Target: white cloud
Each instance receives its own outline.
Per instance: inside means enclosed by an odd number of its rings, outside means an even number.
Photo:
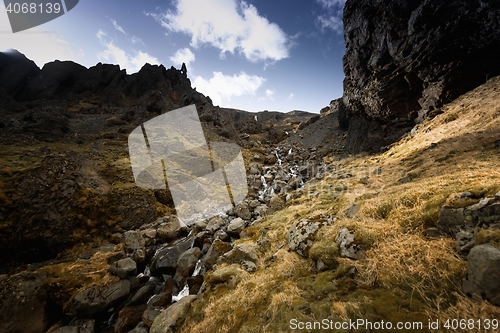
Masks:
[[[139,71],[143,67],[145,63],[154,64],[159,64],[158,59],[148,54],[141,51],[140,50],[136,52],[135,56],[128,55],[125,51],[114,44],[113,41],[107,39],[107,35],[101,30],[99,30],[96,35],[99,40],[100,40],[102,45],[106,47],[106,49],[96,55],[99,61],[105,61],[111,63],[120,65],[121,68],[125,68],[130,73],[134,73]]]
[[[328,29],[332,30],[338,34],[343,35],[343,9],[345,5],[345,0],[316,0],[324,9],[325,13],[317,17],[317,21],[320,26],[322,30]]]
[[[111,19],[111,21],[115,29],[121,32],[126,35],[126,34],[123,28],[120,26],[118,24],[115,20]]]
[[[136,44],[140,43],[145,46],[145,43],[140,38],[133,36],[131,39],[132,44]]]
[[[194,85],[198,91],[211,98],[214,105],[221,105],[225,102],[230,101],[231,97],[236,96],[250,95],[254,96],[256,92],[266,80],[265,78],[254,75],[249,75],[243,72],[237,75],[231,75],[233,76],[225,75],[220,72],[213,72],[213,77],[207,80],[199,76],[195,78]]]
[[[265,93],[268,99],[272,100],[272,101],[274,100],[274,96],[275,92],[274,90],[266,89]]]
[[[87,66],[92,65],[85,61],[83,50],[76,47],[70,43],[57,33],[45,31],[43,26],[34,27],[28,30],[12,34],[6,10],[2,3],[0,6],[0,53],[9,49],[15,49],[24,54],[41,68],[45,64],[57,60],[65,61],[70,60]]]
[[[191,63],[195,61],[195,56],[193,52],[188,48],[185,48],[177,50],[175,54],[169,58],[173,65],[178,67],[179,69],[181,66],[184,62],[189,69]]]
[[[333,16],[320,16],[318,17],[318,21],[321,26],[322,29],[328,28],[334,31],[338,34],[343,34],[343,24],[342,17],[331,15]]]
[[[255,62],[268,60],[277,61],[288,57],[290,47],[288,37],[277,24],[270,22],[267,18],[260,16],[256,8],[252,5],[240,0],[176,0],[176,12],[169,11],[164,14],[146,14],[155,18],[165,28],[173,32],[182,32],[191,36],[191,45],[196,48],[201,44],[209,44],[221,50],[221,58],[227,51],[232,54],[236,52],[242,54],[250,61]]]
[[[292,93],[290,93],[289,97],[288,95],[288,100],[292,100],[294,98],[294,94]]]
[[[345,4],[346,0],[317,0],[317,2],[321,5],[326,8],[337,7],[343,7]]]

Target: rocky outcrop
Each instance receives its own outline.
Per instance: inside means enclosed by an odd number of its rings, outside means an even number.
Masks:
[[[439,213],[439,218],[437,222],[436,227],[450,235],[456,240],[457,248],[460,251],[466,253],[475,245],[474,241],[474,237],[481,230],[494,230],[500,228],[500,192],[493,197],[488,197],[479,199],[474,197],[469,191],[461,194],[459,198],[450,205],[446,205],[442,207]],[[470,202],[476,202],[473,204]]]
[[[345,74],[343,99],[339,117],[340,124],[349,129],[347,147],[352,153],[363,150],[374,151],[397,140],[428,112],[485,82],[487,78],[500,74],[500,64],[496,50],[500,49],[500,5],[495,1],[477,1],[422,0],[381,2],[374,0],[347,0],[344,10],[344,31],[346,51],[343,61]]]
[[[486,299],[495,305],[500,306],[500,281],[498,278],[500,275],[500,251],[491,244],[483,244],[473,248],[468,256],[467,267],[467,276],[463,283],[463,291],[468,295]]]

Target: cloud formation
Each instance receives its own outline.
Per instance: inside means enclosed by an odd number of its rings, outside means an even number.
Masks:
[[[124,50],[115,45],[113,41],[108,39],[106,34],[101,30],[99,30],[96,35],[96,36],[100,41],[102,45],[106,47],[106,49],[96,55],[99,61],[103,61],[120,65],[120,67],[126,69],[130,73],[134,73],[139,71],[146,63],[153,64],[160,64],[157,58],[139,50],[135,52],[135,56],[128,55]]]
[[[274,100],[274,97],[275,91],[270,89],[266,89],[265,94],[266,92],[266,97],[271,100]]]
[[[112,19],[111,20],[111,21],[115,29],[121,32],[126,35],[127,35],[124,30],[120,25],[118,25],[117,21],[116,21]]]
[[[227,51],[232,54],[236,52],[243,55],[246,59],[252,62],[265,61],[277,61],[289,57],[289,42],[288,37],[279,26],[259,14],[255,6],[240,0],[175,0],[176,11],[168,11],[163,14],[146,14],[153,17],[164,27],[172,32],[181,32],[191,36],[191,46],[197,47],[203,44],[208,44],[219,49],[223,58]]]
[[[169,58],[173,65],[180,69],[181,66],[184,62],[189,69],[191,62],[192,64],[195,60],[195,56],[193,52],[188,48],[185,48],[177,50],[175,54]]]
[[[324,14],[317,16],[317,22],[323,31],[326,29],[330,29],[340,35],[344,34],[343,33],[343,9],[345,4],[345,0],[316,0],[323,8]]]
[[[236,96],[250,95],[253,96],[266,80],[265,78],[254,75],[249,75],[244,72],[230,76],[219,72],[213,72],[213,77],[207,80],[199,76],[195,78],[194,85],[198,91],[211,98],[214,105],[223,105],[223,103],[230,101],[231,97]]]

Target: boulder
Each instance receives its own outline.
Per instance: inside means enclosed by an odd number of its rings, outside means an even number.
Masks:
[[[255,263],[251,261],[246,260],[242,260],[240,264],[242,269],[247,270],[245,271],[252,273],[250,272],[255,272],[257,269],[257,267]]]
[[[287,233],[286,237],[288,241],[288,246],[289,250],[294,251],[303,256],[308,258],[308,253],[310,248],[313,244],[317,231],[324,226],[331,225],[335,220],[328,216],[324,215],[312,217],[302,219],[294,223],[290,228]]]
[[[141,322],[132,330],[127,333],[148,333],[149,331],[148,327],[145,323]]]
[[[285,204],[283,199],[279,196],[277,195],[273,195],[275,196],[272,196],[269,202],[266,214],[269,215],[284,208]]]
[[[346,228],[342,228],[339,232],[334,241],[339,244],[340,252],[341,256],[356,260],[365,259],[365,249],[363,244],[356,244],[354,241],[354,236],[355,232],[351,231]]]
[[[66,314],[83,318],[87,318],[92,317],[97,314],[103,313],[109,309],[127,298],[130,292],[130,282],[127,280],[120,280],[119,282],[105,286],[95,286],[89,287],[78,293],[70,300],[65,309]]]
[[[247,202],[242,202],[235,207],[235,211],[237,216],[244,220],[250,220],[251,218],[251,214],[250,209]]]
[[[462,288],[464,293],[469,296],[473,296],[485,299],[496,306],[500,306],[500,250],[490,244],[482,244],[472,248],[467,258],[467,277],[464,279]]]
[[[161,312],[161,310],[154,308],[149,308],[145,310],[142,316],[142,322],[148,326],[146,327],[151,327],[155,319]]]
[[[178,327],[182,324],[191,306],[191,303],[198,297],[194,295],[189,295],[184,297],[180,300],[169,307],[157,316],[154,321],[150,329],[150,333],[171,333],[175,332]]]
[[[202,255],[201,249],[195,247],[188,250],[181,254],[177,262],[177,269],[173,280],[177,283],[178,287],[183,287],[186,279],[188,277],[192,274],[199,259]]]
[[[206,229],[209,232],[213,233],[219,229],[225,224],[224,221],[221,216],[218,215],[213,217],[208,221]]]
[[[177,267],[177,263],[181,255],[186,251],[191,248],[194,242],[194,236],[181,240],[172,245],[168,245],[158,250],[151,262],[150,267],[151,273],[156,274],[175,274]]]
[[[231,244],[218,239],[216,239],[212,244],[205,257],[204,258],[204,264],[207,269],[212,269],[213,267],[217,262],[218,258],[227,252],[228,252],[232,249],[232,245]]]
[[[131,306],[143,304],[147,303],[148,301],[154,293],[157,286],[156,283],[152,283],[150,282],[138,289],[134,295],[126,305]]]
[[[240,232],[241,233],[245,226],[245,223],[243,219],[241,218],[235,218],[237,219],[233,219],[229,224],[227,230],[228,233],[234,236],[239,236]]]
[[[170,217],[169,221],[164,224],[160,225],[160,226],[157,230],[157,236],[161,239],[168,241],[174,240],[179,238],[180,237],[182,233],[186,232],[187,229],[186,226],[182,225],[177,217]]]
[[[466,249],[470,250],[470,245],[473,241],[474,235],[482,228],[488,229],[500,227],[500,198],[495,197],[483,198],[476,203],[465,207],[455,208],[452,206],[443,206],[440,211],[438,220],[436,227],[455,238],[458,249]],[[466,197],[456,199],[461,200],[468,199]],[[457,201],[459,205],[461,204]]]
[[[239,244],[234,247],[231,251],[225,253],[220,259],[230,264],[235,263],[239,263],[242,261],[249,261],[256,262],[258,258],[257,251],[257,245],[250,243],[242,243],[244,244]]]
[[[122,234],[121,241],[124,245],[124,249],[128,255],[130,255],[135,261],[140,263],[144,262],[146,258],[145,245],[145,241],[141,233],[137,231],[131,230]]]
[[[114,333],[126,333],[135,328],[142,320],[143,314],[146,309],[146,304],[138,306],[132,307],[127,307],[121,310],[118,315],[114,328]]]
[[[137,273],[137,265],[135,261],[130,258],[127,258],[119,260],[110,266],[110,272],[119,277],[123,279],[129,276],[134,275]]]

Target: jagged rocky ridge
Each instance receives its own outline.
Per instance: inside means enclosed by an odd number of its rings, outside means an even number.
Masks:
[[[345,76],[343,103],[339,104],[341,126],[348,129],[347,148],[352,152],[367,150],[372,152],[397,140],[420,120],[439,111],[442,105],[485,82],[489,78],[500,74],[500,63],[497,58],[500,47],[500,3],[496,1],[476,1],[422,0],[381,2],[377,0],[348,0],[345,5],[343,21],[346,52],[343,59]]]
[[[300,110],[286,114],[275,112],[248,113],[244,111],[214,107],[210,99],[193,89],[186,73],[176,69],[147,64],[136,74],[128,75],[116,65],[99,64],[88,69],[70,61],[48,63],[41,70],[31,61],[17,51],[0,54],[0,141],[4,146],[4,157],[25,166],[21,168],[6,164],[2,170],[4,177],[1,183],[3,198],[0,214],[2,229],[0,251],[4,271],[18,263],[29,263],[52,258],[62,251],[81,241],[87,242],[97,235],[104,236],[117,230],[127,230],[155,220],[158,214],[158,206],[174,207],[167,191],[147,191],[126,185],[133,183],[130,167],[127,163],[128,153],[126,145],[128,134],[142,123],[165,112],[191,104],[196,105],[208,141],[231,141],[248,148],[256,148],[264,144],[273,144],[283,140],[314,115]]]

